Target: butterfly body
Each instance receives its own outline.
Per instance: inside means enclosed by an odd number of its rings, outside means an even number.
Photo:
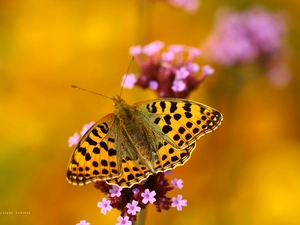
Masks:
[[[196,140],[202,136],[214,130],[221,124],[222,116],[218,111],[210,107],[196,102],[183,99],[169,98],[156,99],[137,103],[133,105],[128,104],[118,96],[114,98],[115,112],[106,116],[92,126],[82,138],[76,147],[71,157],[67,173],[67,180],[74,185],[83,185],[95,180],[104,180],[108,183],[123,187],[130,187],[140,182],[153,174],[173,169],[178,166],[183,164],[189,159],[192,152],[196,146]]]

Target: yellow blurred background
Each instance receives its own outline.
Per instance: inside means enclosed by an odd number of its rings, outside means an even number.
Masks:
[[[212,29],[214,14],[219,7],[227,5],[240,9],[253,5],[253,1],[231,1],[203,0],[197,13],[189,14],[164,2],[148,3],[144,9],[139,0],[123,1],[75,0],[71,1],[45,0],[1,0],[0,5],[0,218],[0,224],[38,225],[43,224],[75,224],[84,219],[93,224],[116,224],[119,211],[115,210],[103,216],[96,204],[105,196],[91,185],[80,187],[70,185],[65,178],[67,164],[72,151],[68,146],[67,140],[73,133],[81,130],[83,124],[98,120],[113,110],[112,102],[107,99],[69,88],[73,84],[110,96],[120,93],[120,83],[130,60],[129,47],[136,44],[144,44],[158,39],[168,44],[182,44],[199,47]],[[148,208],[145,224],[200,225],[300,225],[300,106],[299,78],[300,38],[300,2],[292,0],[280,1],[263,0],[259,3],[273,10],[284,10],[288,16],[290,56],[290,65],[293,75],[290,85],[282,88],[273,87],[263,75],[249,81],[233,92],[229,88],[236,78],[218,68],[189,98],[209,105],[221,111],[224,116],[224,122],[217,131],[200,139],[190,161],[185,165],[176,169],[170,177],[183,178],[184,189],[171,191],[168,196],[174,197],[180,192],[189,204],[179,213],[175,208],[158,214],[152,204]],[[152,91],[135,88],[124,90],[122,96],[129,104],[156,97]],[[130,71],[138,72],[135,61]],[[15,212],[30,212],[21,215]]]

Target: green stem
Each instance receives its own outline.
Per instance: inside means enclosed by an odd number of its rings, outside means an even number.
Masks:
[[[138,217],[137,216],[137,221],[132,222],[132,225],[144,225],[145,222],[146,208],[145,208],[141,210]]]

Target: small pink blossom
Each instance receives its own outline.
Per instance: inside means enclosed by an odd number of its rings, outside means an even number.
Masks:
[[[138,205],[138,201],[133,200],[132,203],[127,203],[126,208],[127,206],[128,211],[127,209],[128,214],[135,215],[136,215],[137,212],[140,212],[141,209]]]
[[[85,221],[87,220],[81,220],[80,223],[75,224],[78,225],[90,225],[90,223],[88,222]]]
[[[183,183],[182,185],[183,181],[184,180],[180,179],[174,178],[171,182],[175,188],[176,188],[182,189],[183,187]]]
[[[175,56],[174,52],[170,51],[166,52],[163,52],[162,55],[162,60],[166,62],[170,62],[170,61],[174,60]]]
[[[214,73],[214,69],[211,67],[207,65],[206,65],[202,67],[202,71],[204,75],[212,75]]]
[[[124,88],[129,88],[129,89],[133,88],[136,82],[136,78],[134,74],[125,74],[123,77],[123,79],[121,85],[123,85]],[[124,80],[125,78],[125,82]]]
[[[124,217],[120,216],[117,218],[118,222],[116,225],[131,225],[132,223],[133,222],[129,221],[129,217],[127,216]]]
[[[149,202],[152,204],[157,200],[153,197],[157,194],[156,193],[155,191],[151,191],[151,193],[149,189],[146,189],[141,195],[143,198],[142,202],[145,204],[147,204]]]
[[[183,200],[182,197],[182,195],[178,195],[177,197],[173,197],[172,200],[172,207],[176,207],[178,211],[182,211],[182,206],[187,206],[187,200]]]
[[[68,146],[71,147],[74,145],[77,145],[79,141],[80,137],[78,133],[76,133],[78,132],[74,133],[74,135],[69,138],[68,141]]]
[[[158,52],[164,47],[164,43],[160,41],[156,41],[149,43],[150,44],[144,46],[143,51],[143,53],[149,56],[151,56]]]
[[[199,71],[200,70],[200,66],[196,63],[193,63],[191,62],[187,64],[186,68],[190,71],[195,73]]]
[[[184,51],[185,49],[184,45],[176,44],[178,45],[169,45],[168,50],[169,48],[169,51],[176,53],[180,53]]]
[[[105,215],[106,215],[107,210],[108,211],[111,211],[112,210],[111,201],[106,199],[107,198],[103,198],[102,201],[103,202],[98,202],[98,207],[101,208],[101,213]]]
[[[190,73],[189,72],[185,67],[182,67],[178,69],[175,73],[176,79],[184,79],[188,77]]]
[[[174,80],[173,83],[172,87],[171,87],[174,92],[180,92],[184,90],[185,90],[186,86],[186,84],[181,80]]]
[[[154,81],[150,81],[149,84],[149,88],[152,90],[157,90],[158,86],[158,82],[153,80]]]
[[[84,135],[90,128],[91,127],[93,126],[95,122],[91,122],[89,123],[84,125],[80,133],[82,137],[83,135],[84,137]]]
[[[129,51],[132,56],[137,56],[141,54],[143,50],[142,47],[143,46],[138,45],[137,46],[133,46],[129,48],[131,49]]]
[[[120,197],[121,195],[122,188],[120,188],[117,186],[113,185],[111,189],[109,191],[110,194],[108,195],[111,197]]]

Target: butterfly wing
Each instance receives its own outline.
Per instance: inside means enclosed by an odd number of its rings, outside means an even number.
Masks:
[[[180,165],[182,165],[190,158],[192,151],[196,148],[196,143],[193,143],[189,146],[184,149],[180,150],[174,150],[172,146],[165,142],[160,142],[157,150],[158,154],[155,163],[155,173],[161,172],[165,172],[171,170]],[[105,181],[111,185],[116,185],[120,187],[127,187],[129,188],[138,183],[146,179],[153,174],[147,167],[143,166],[139,166],[136,161],[130,159],[124,160],[123,158],[122,165],[122,172],[121,176],[111,179]]]
[[[151,100],[137,103],[132,106],[135,108],[138,114],[145,124],[149,125],[150,129],[154,131],[159,136],[164,138],[164,141],[171,145],[174,149],[183,149],[189,146],[202,136],[215,130],[221,123],[223,118],[221,113],[210,107],[200,103],[193,101],[182,99],[168,98],[162,99]]]
[[[118,129],[117,130],[118,122],[114,114],[109,114],[91,127],[85,134],[77,145],[71,157],[67,171],[67,179],[71,184],[78,185],[84,185],[90,183],[91,181],[113,179],[111,178],[118,177],[121,173],[121,157],[117,150],[120,148],[120,133]],[[110,131],[114,130],[114,132]]]

